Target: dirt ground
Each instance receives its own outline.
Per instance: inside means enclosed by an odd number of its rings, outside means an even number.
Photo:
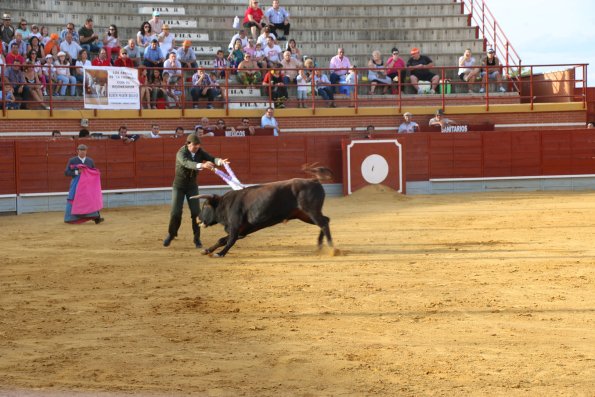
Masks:
[[[166,233],[169,210],[167,206],[105,210],[105,224],[65,225],[60,212],[0,217],[0,395],[61,395],[338,396],[595,396],[595,193],[501,193],[403,197],[383,187],[368,187],[349,197],[327,198],[325,209],[340,256],[316,253],[317,228],[297,221],[267,229],[238,242],[225,259],[204,257],[193,248],[189,223],[185,219],[179,238],[167,249],[160,244]],[[219,226],[203,231],[203,242],[210,245],[223,234]]]

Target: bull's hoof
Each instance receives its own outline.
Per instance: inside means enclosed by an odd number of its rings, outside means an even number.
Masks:
[[[338,249],[333,247],[319,247],[318,249],[318,253],[322,255],[335,256],[341,256],[342,254],[341,250]]]
[[[205,249],[201,251],[201,254],[204,255],[209,255],[210,253],[211,252],[207,249]]]
[[[211,255],[211,257],[216,258],[223,258],[224,256],[217,253],[215,253]]]

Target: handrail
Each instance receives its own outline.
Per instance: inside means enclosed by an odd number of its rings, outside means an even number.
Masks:
[[[504,65],[507,69],[514,65],[518,65],[518,75],[520,75],[521,65],[521,58],[500,26],[495,17],[487,5],[485,0],[461,0],[461,12],[468,15],[468,23],[471,27],[473,21],[475,23],[483,41],[484,51],[491,47],[495,50],[498,57],[502,60]]]
[[[330,86],[340,93],[334,101],[339,106],[345,107],[352,106],[356,114],[364,107],[394,107],[401,111],[403,106],[434,105],[442,107],[460,104],[485,104],[487,111],[493,103],[530,103],[532,109],[535,102],[546,102],[550,98],[564,98],[569,102],[581,101],[586,108],[586,90],[587,64],[555,64],[551,65],[526,65],[531,75],[513,82],[502,73],[502,83],[508,95],[499,95],[490,93],[490,89],[499,89],[490,83],[494,80],[480,78],[468,82],[461,80],[457,74],[459,66],[432,67],[431,71],[440,77],[440,87],[450,85],[453,95],[445,89],[436,90],[436,95],[417,95],[409,78],[407,68],[400,70],[398,81],[377,86],[376,95],[368,94],[373,82],[367,81],[368,71],[378,72],[382,70],[377,68],[358,68],[354,84],[339,83]],[[226,79],[220,86],[222,97],[218,104],[218,108],[223,108],[229,117],[231,108],[254,108],[267,106],[274,101],[270,88],[259,84],[254,86],[260,93],[252,91],[245,94],[257,96],[232,96],[233,92],[247,87],[239,83],[234,74],[237,70],[230,68],[225,71]],[[183,78],[179,79],[174,87],[180,93],[175,107],[182,110],[182,117],[186,117],[186,110],[194,106],[189,92],[193,87],[189,76],[196,71],[190,68],[180,68]],[[47,83],[48,95],[43,98],[50,107],[50,117],[53,117],[53,110],[57,108],[76,109],[84,108],[83,98],[79,96],[66,97],[65,100],[53,98],[52,92],[56,85],[50,79]],[[304,102],[314,115],[320,107],[329,106],[329,102],[323,100],[316,86],[311,82],[309,98]],[[532,74],[536,68],[550,68],[557,67],[567,71],[559,76],[553,75],[543,78],[536,77]],[[292,82],[288,86],[290,87],[288,107],[298,107],[296,101],[296,84]],[[483,67],[488,75],[494,71],[504,71],[505,67]],[[2,116],[7,118],[6,99],[1,99]],[[16,102],[38,106],[35,101],[21,99]],[[330,68],[317,68],[309,71],[321,70],[325,74],[329,74]],[[389,93],[385,95],[380,94],[386,86]],[[207,72],[219,70],[214,68],[203,68]],[[148,82],[143,87],[156,88]],[[7,85],[7,77],[2,74],[3,82]],[[164,68],[147,68],[148,72],[153,69],[164,70]],[[77,83],[72,85],[82,88],[82,84]],[[471,88],[475,94],[467,94]],[[521,65],[512,65],[508,67],[515,68]],[[582,91],[573,92],[582,86]],[[6,68],[0,64],[0,71]],[[142,117],[142,108],[138,114]],[[151,104],[157,104],[152,99]],[[249,106],[242,106],[249,102]]]

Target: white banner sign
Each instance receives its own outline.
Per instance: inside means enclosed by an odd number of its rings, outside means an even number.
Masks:
[[[113,67],[89,67],[85,68],[84,91],[84,107],[87,109],[107,109],[111,110],[140,109],[140,95],[139,90],[140,84],[138,80],[138,70],[133,68]]]

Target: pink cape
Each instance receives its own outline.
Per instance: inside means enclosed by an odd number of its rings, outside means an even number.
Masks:
[[[75,215],[88,214],[99,211],[103,208],[103,201],[101,189],[100,172],[99,170],[89,168],[83,165],[79,165],[78,169],[81,172],[72,205],[71,213]]]

